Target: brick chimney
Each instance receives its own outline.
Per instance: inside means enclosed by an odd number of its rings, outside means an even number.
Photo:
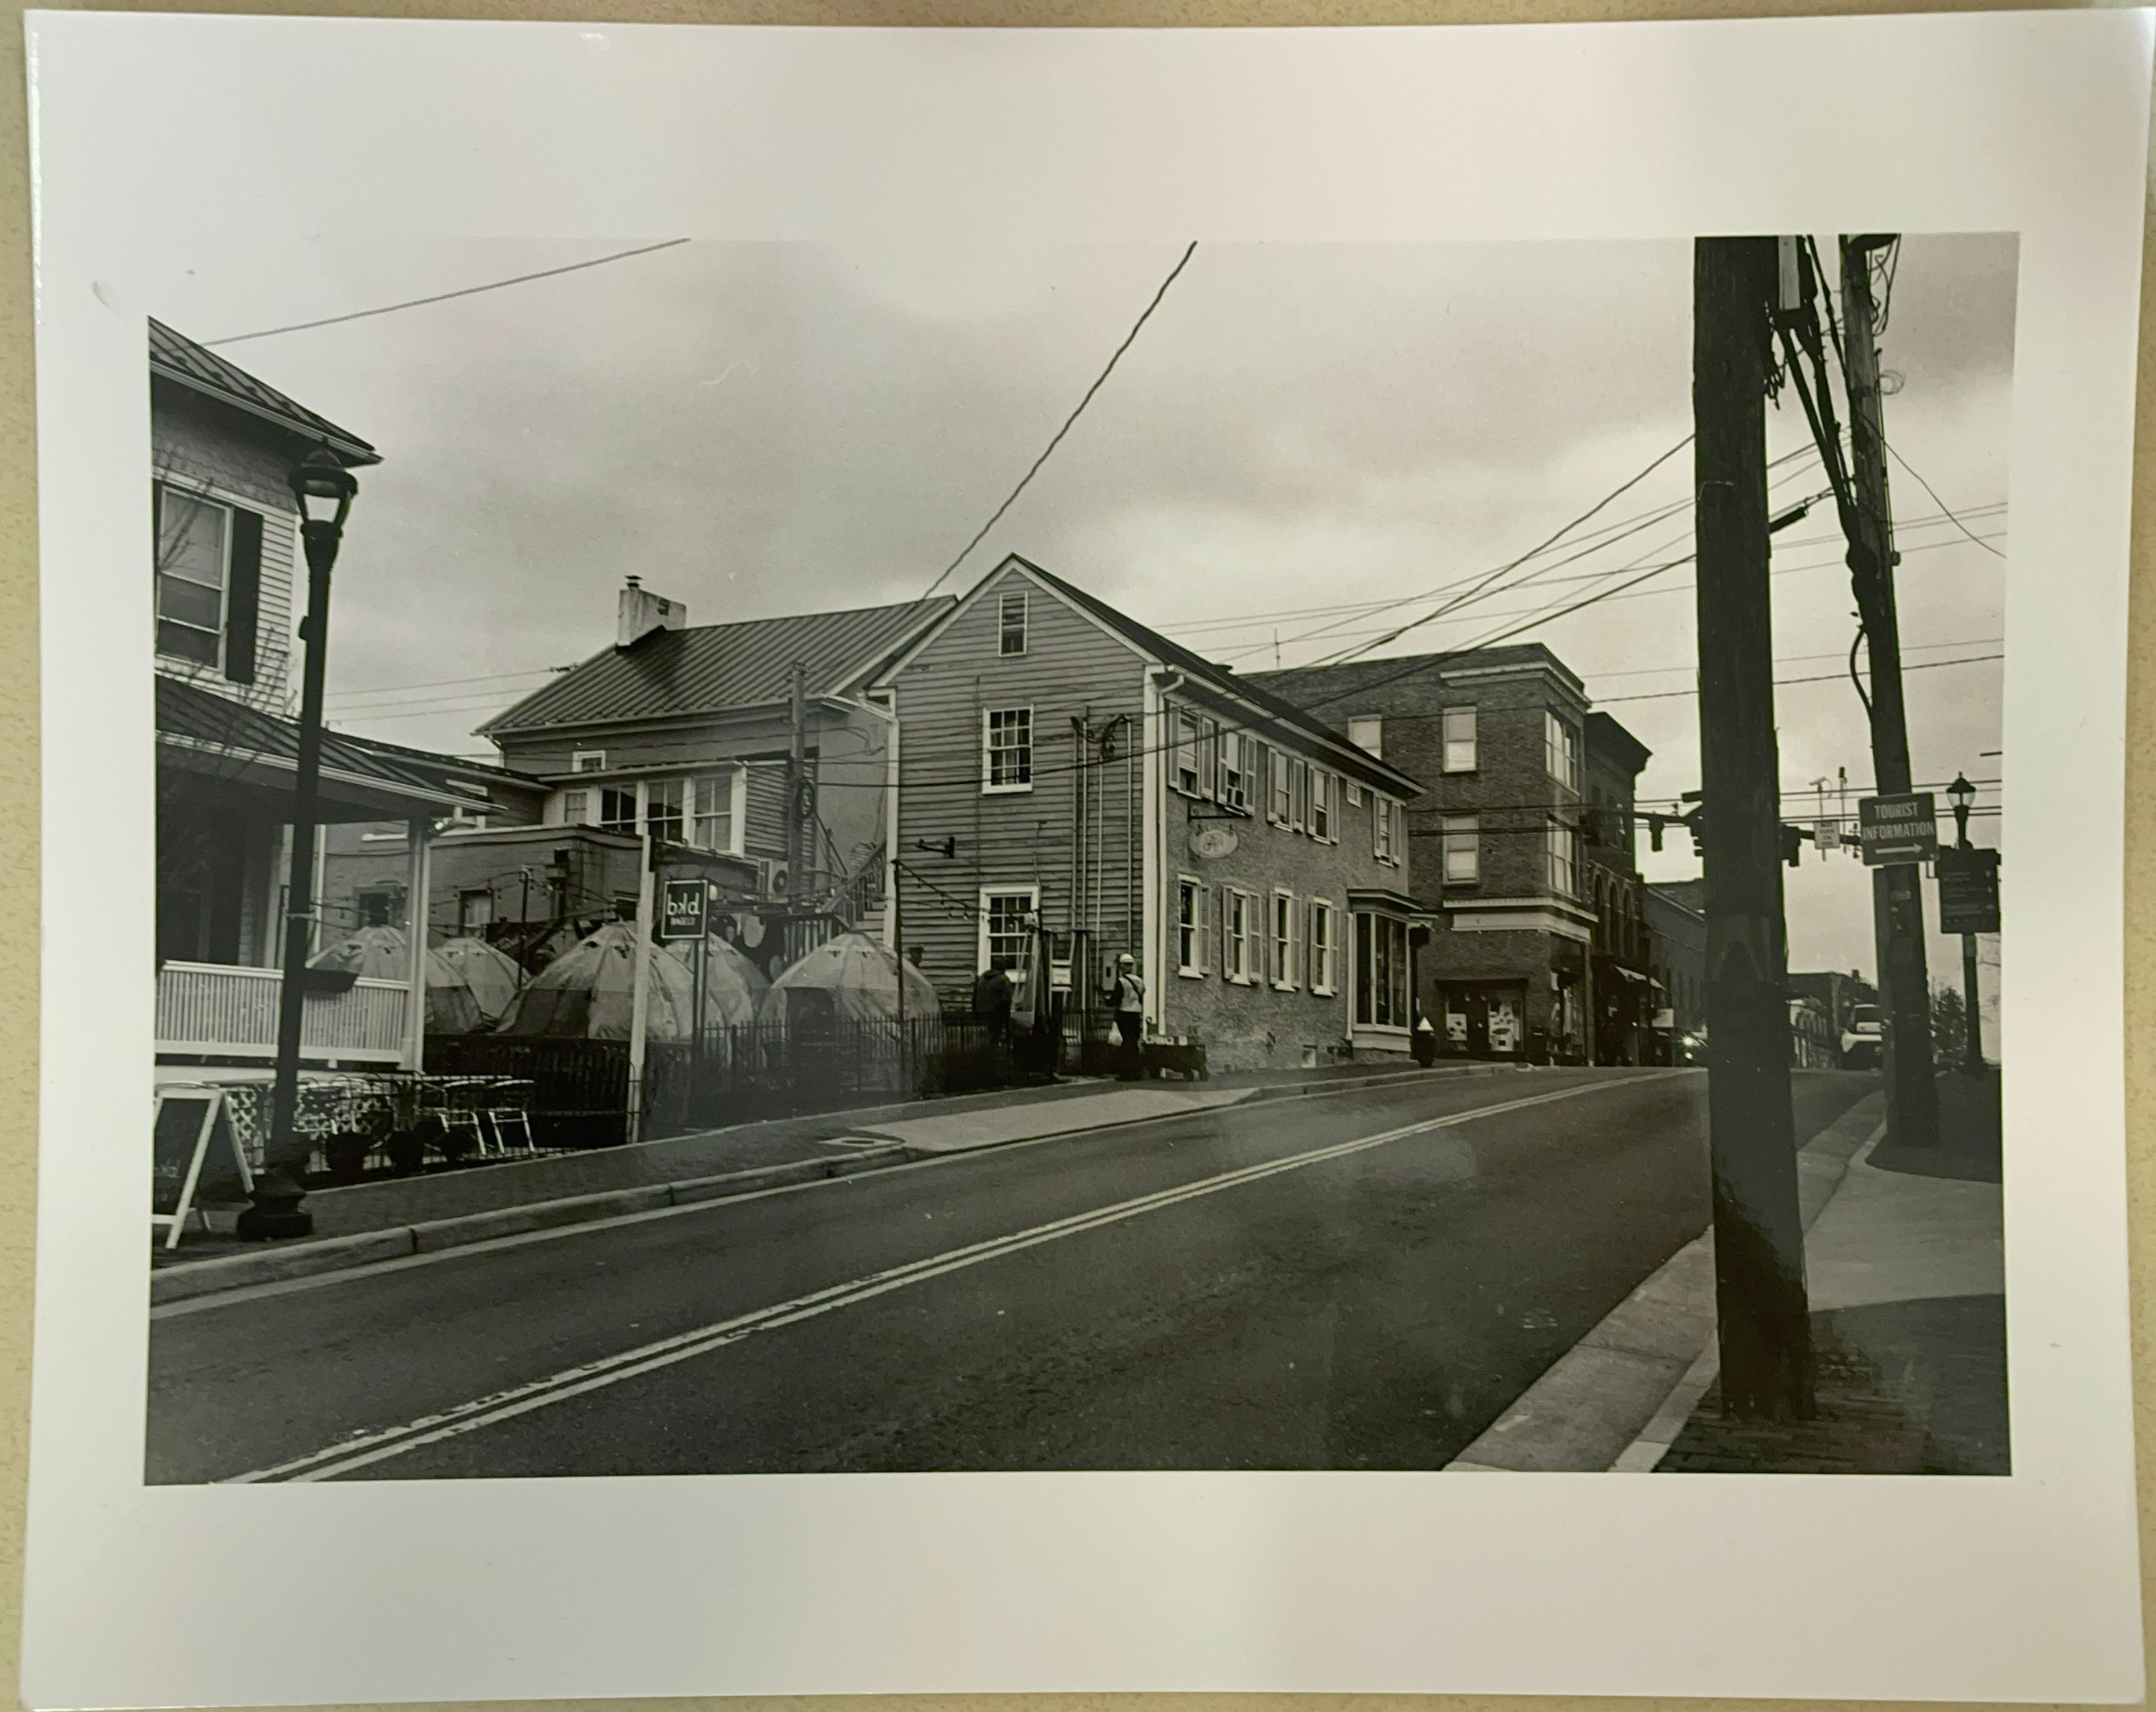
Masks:
[[[654,631],[681,629],[686,623],[685,604],[660,598],[641,588],[639,578],[630,574],[619,596],[617,650],[627,650]]]

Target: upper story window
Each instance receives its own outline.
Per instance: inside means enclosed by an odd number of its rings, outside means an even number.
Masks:
[[[1250,786],[1248,757],[1250,743],[1240,731],[1227,730],[1220,733],[1215,798],[1223,807],[1239,812],[1247,810]]]
[[[1308,829],[1312,837],[1322,842],[1330,842],[1332,839],[1333,794],[1335,785],[1333,774],[1314,767],[1311,771]]]
[[[607,753],[604,750],[586,750],[572,752],[571,770],[577,773],[603,771],[606,769],[608,759]]]
[[[717,853],[742,854],[747,772],[737,765],[703,774],[649,779],[612,787],[567,789],[557,794],[558,823],[566,825],[596,825],[602,830],[631,835],[647,831],[653,839]]]
[[[1351,742],[1374,756],[1383,757],[1383,720],[1375,715],[1351,717],[1348,725],[1348,733]]]
[[[738,838],[743,819],[736,801],[737,794],[745,789],[746,773],[737,769],[726,772],[701,776],[691,781],[693,790],[692,818],[688,841],[696,848],[714,852],[741,853]]]
[[[1475,815],[1442,816],[1443,881],[1449,885],[1470,885],[1480,883],[1479,820]]]
[[[156,531],[154,589],[157,653],[219,671],[230,681],[252,684],[255,680],[262,531],[261,515],[161,482],[155,486]]]
[[[1032,788],[1033,746],[1030,706],[983,710],[983,792],[1029,791]]]
[[[1545,767],[1550,777],[1568,789],[1576,793],[1579,788],[1579,740],[1576,729],[1554,712],[1545,711]]]
[[[678,844],[685,842],[689,780],[679,779],[650,780],[646,785],[645,828],[651,838],[660,842]]]
[[[1171,715],[1174,789],[1187,795],[1202,794],[1204,781],[1201,768],[1200,726],[1196,714],[1178,709]]]
[[[1446,773],[1473,772],[1478,769],[1476,707],[1471,706],[1445,709],[1442,714],[1442,770]]]
[[[1578,895],[1578,836],[1577,830],[1563,821],[1553,818],[1546,826],[1549,888],[1557,895],[1568,897]]]
[[[1283,751],[1276,748],[1271,753],[1269,807],[1269,817],[1276,824],[1285,826],[1292,824],[1294,804],[1293,758]]]
[[[1400,805],[1391,799],[1373,794],[1373,853],[1379,861],[1391,862],[1399,860]]]
[[[604,830],[634,835],[638,831],[638,795],[634,787],[626,789],[604,789],[597,793],[598,805],[598,825]]]
[[[1028,593],[1023,589],[1010,589],[1002,594],[999,601],[999,654],[1004,656],[1021,655],[1027,652]]]

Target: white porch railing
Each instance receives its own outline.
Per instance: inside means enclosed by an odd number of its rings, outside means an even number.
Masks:
[[[282,977],[279,970],[172,961],[158,971],[157,1047],[158,1052],[221,1057],[275,1057]],[[399,1064],[405,1051],[408,990],[403,983],[362,977],[345,993],[310,995],[305,1000],[302,1052],[308,1058]]]

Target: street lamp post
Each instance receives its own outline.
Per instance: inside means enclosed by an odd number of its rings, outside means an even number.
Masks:
[[[1981,1074],[1984,1069],[1979,998],[1979,954],[1977,934],[1965,932],[1963,935],[1965,1024],[1964,1072],[1972,1075]],[[1968,836],[1968,825],[1976,789],[1959,772],[1947,793],[1957,825],[1957,848],[1964,851],[1971,848]]]
[[[326,446],[309,453],[291,474],[290,485],[299,502],[308,575],[308,604],[300,630],[304,649],[304,669],[291,825],[292,836],[270,1135],[249,1208],[239,1215],[238,1232],[249,1239],[290,1238],[311,1235],[313,1218],[301,1206],[305,1193],[297,1178],[307,1150],[297,1126],[298,1075],[305,1019],[305,982],[316,911],[313,887],[331,574],[356,491],[356,479]],[[413,900],[412,909],[424,911],[424,900]]]

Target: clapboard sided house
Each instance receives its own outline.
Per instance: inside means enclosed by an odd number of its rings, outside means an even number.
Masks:
[[[963,1007],[978,975],[996,960],[1020,957],[1036,928],[1049,935],[1051,968],[1083,1012],[1119,954],[1132,954],[1147,982],[1151,1031],[1203,1041],[1213,1069],[1301,1064],[1344,1051],[1406,1051],[1411,1021],[1409,853],[1403,808],[1420,787],[1313,716],[1176,644],[1065,580],[1014,555],[896,655],[870,688],[900,728],[888,837],[900,872],[885,931],[914,952],[947,1007]]]
[[[163,1066],[266,1066],[274,1052],[299,733],[290,707],[296,676],[295,573],[300,514],[289,481],[301,458],[325,448],[352,470],[380,461],[367,442],[154,320],[149,325],[153,539],[151,641],[156,679],[156,949],[158,1062]],[[501,813],[525,792],[490,769],[332,733],[323,742],[319,818],[326,825],[385,822],[405,827],[415,877],[439,825],[475,814]],[[310,997],[302,1055],[311,1062],[417,1065],[424,1006],[410,1003],[410,983],[363,981],[345,993]]]

